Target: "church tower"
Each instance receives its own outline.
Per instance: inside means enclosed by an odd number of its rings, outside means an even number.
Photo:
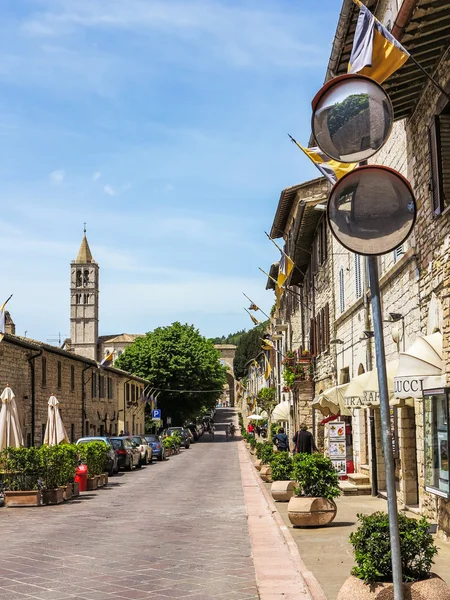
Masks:
[[[97,360],[99,305],[99,266],[93,259],[86,236],[86,229],[76,261],[71,262],[71,275],[70,296],[71,300],[70,325],[71,347],[76,353],[93,360]]]

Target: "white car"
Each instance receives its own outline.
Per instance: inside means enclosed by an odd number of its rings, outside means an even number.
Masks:
[[[140,465],[147,465],[152,463],[152,447],[148,443],[144,436],[131,436],[132,441],[139,447],[140,455]]]

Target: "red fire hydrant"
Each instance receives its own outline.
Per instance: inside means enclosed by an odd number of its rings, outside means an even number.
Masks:
[[[79,487],[80,491],[86,491],[87,478],[88,468],[87,470],[87,465],[83,464],[79,464],[76,468],[76,472],[75,481],[79,483]]]

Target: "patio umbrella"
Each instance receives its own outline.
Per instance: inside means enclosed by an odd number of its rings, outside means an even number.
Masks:
[[[69,443],[69,440],[63,424],[62,418],[58,406],[59,402],[56,397],[52,395],[48,402],[48,418],[43,442],[49,446],[56,445],[60,443]]]
[[[272,420],[275,422],[284,422],[289,421],[290,413],[290,405],[289,401],[283,401],[274,407],[272,414]]]
[[[312,406],[318,409],[325,416],[332,414],[336,414],[340,413],[342,415],[351,416],[351,412],[345,407],[344,400],[344,396],[350,384],[343,384],[328,389],[319,394],[312,402]]]
[[[262,416],[257,414],[251,414],[253,415],[249,415],[248,418],[250,420],[264,420],[266,419]]]
[[[8,447],[19,447],[23,445],[23,435],[20,420],[20,416],[14,393],[8,384],[1,395],[2,406],[0,413],[0,451]]]

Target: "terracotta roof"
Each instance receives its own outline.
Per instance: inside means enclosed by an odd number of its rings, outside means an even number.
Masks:
[[[107,336],[101,336],[97,339],[99,344],[114,343],[131,343],[135,341],[138,337],[144,337],[144,334],[134,334],[122,333],[120,334],[115,334]]]
[[[81,243],[81,244],[77,258],[75,263],[80,264],[86,264],[94,262],[87,239],[85,234]]]

